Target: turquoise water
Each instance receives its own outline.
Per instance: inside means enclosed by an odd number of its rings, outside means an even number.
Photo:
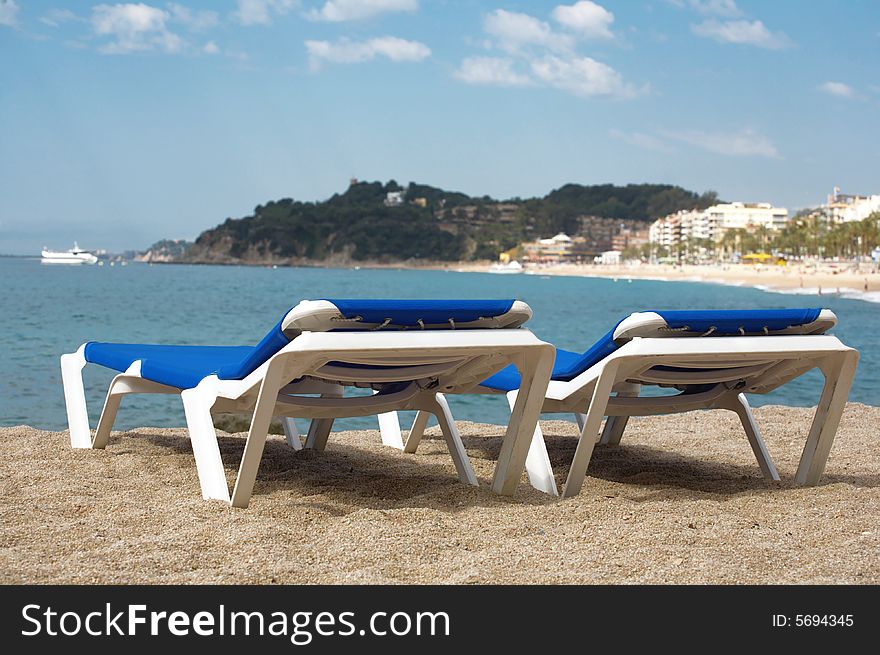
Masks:
[[[569,350],[584,350],[623,315],[648,308],[754,308],[824,306],[836,312],[841,322],[835,333],[846,343],[861,350],[861,362],[850,399],[880,406],[880,304],[829,296],[789,296],[750,289],[689,282],[619,281],[585,278],[426,271],[229,267],[131,264],[127,266],[48,266],[31,259],[0,258],[0,302],[0,426],[24,424],[55,430],[67,427],[58,358],[88,340],[193,344],[255,344],[288,308],[302,299],[325,297],[474,298],[519,298],[529,303],[536,314],[528,326],[544,339]],[[122,429],[143,426],[182,426],[185,418],[178,397],[136,396],[124,400],[116,427]],[[507,422],[507,406],[502,397],[452,396],[451,403],[457,418],[498,423]],[[815,405],[822,378],[814,372],[765,397],[753,397],[755,404],[773,403],[803,406]],[[86,386],[91,418],[95,425],[112,372],[90,366],[86,368]],[[350,419],[339,427],[375,427],[375,419]]]

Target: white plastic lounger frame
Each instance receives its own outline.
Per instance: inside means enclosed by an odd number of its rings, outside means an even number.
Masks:
[[[122,396],[134,393],[181,394],[203,497],[226,501],[239,508],[248,506],[272,416],[313,418],[305,447],[324,449],[334,418],[380,414],[402,410],[423,410],[439,416],[459,477],[470,485],[478,484],[445,401],[439,393],[469,393],[487,376],[513,363],[523,375],[522,393],[515,404],[494,473],[492,489],[499,494],[512,495],[519,482],[551,372],[555,349],[525,329],[426,330],[302,332],[243,380],[222,380],[211,374],[194,388],[182,390],[141,378],[139,360],[112,380],[95,435],[91,435],[82,378],[86,346],[60,357],[72,447],[79,448],[105,448]],[[253,416],[239,469],[231,496],[212,419],[211,412],[252,412]],[[392,391],[368,396],[342,398],[344,386],[365,386],[400,381]],[[283,421],[290,445],[298,447],[300,441],[292,420]],[[360,365],[389,367],[380,370],[333,365],[339,361]],[[304,397],[295,394],[317,394],[321,397]]]
[[[628,342],[571,381],[550,381],[542,409],[546,413],[575,413],[581,434],[562,495],[567,498],[578,494],[583,484],[603,417],[608,416],[598,444],[619,444],[629,416],[670,414],[700,409],[725,409],[737,413],[762,472],[766,479],[779,480],[779,475],[764,444],[745,394],[765,394],[817,367],[826,379],[795,477],[797,485],[816,485],[823,472],[856,371],[858,353],[830,335],[810,334],[808,330],[779,336],[720,336],[714,337],[632,336]],[[537,425],[526,463],[531,485],[551,495],[559,495],[541,430]],[[639,397],[641,384],[668,386],[700,385],[709,389],[672,396]],[[618,333],[635,327],[634,334],[650,334],[659,316],[649,313],[634,314],[620,325]],[[420,412],[404,446],[408,453],[416,450],[428,417]],[[837,323],[834,314],[824,309],[814,327],[818,333]],[[511,407],[518,402],[518,391],[506,394]],[[691,370],[652,370],[657,366]],[[484,388],[485,393],[501,393]]]

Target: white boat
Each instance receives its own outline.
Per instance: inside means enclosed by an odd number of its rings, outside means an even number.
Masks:
[[[52,251],[45,247],[42,249],[42,263],[61,264],[94,264],[99,260],[96,256],[90,252],[79,247],[75,241],[73,248],[67,251]]]
[[[517,261],[513,260],[505,264],[499,263],[495,263],[490,266],[488,270],[489,273],[500,274],[517,274],[523,272],[523,266]]]

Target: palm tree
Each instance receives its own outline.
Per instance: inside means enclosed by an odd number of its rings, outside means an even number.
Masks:
[[[759,243],[761,252],[766,252],[768,244],[771,240],[771,236],[769,228],[765,225],[762,224],[757,226],[752,235],[755,240]]]
[[[731,229],[725,231],[722,237],[721,242],[722,258],[727,259],[732,259],[732,254],[737,250],[740,240],[739,229]]]

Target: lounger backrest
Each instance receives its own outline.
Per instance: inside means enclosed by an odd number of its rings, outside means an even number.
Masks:
[[[570,380],[579,375],[632,339],[637,337],[654,338],[702,337],[809,334],[822,334],[835,325],[838,320],[831,310],[817,308],[804,309],[738,310],[664,310],[633,313],[621,321],[578,358],[573,358],[563,366],[554,366],[554,379]]]
[[[444,329],[518,328],[532,317],[532,311],[525,302],[513,300],[405,300],[323,299],[302,301],[288,312],[264,337],[247,357],[238,364],[221,368],[217,375],[222,379],[243,379],[303,332],[348,331],[364,331],[382,329]]]
[[[619,345],[634,337],[731,336],[800,334],[822,334],[837,324],[837,318],[830,310],[818,308],[801,309],[735,310],[661,310],[634,313],[620,322],[613,331],[613,338]]]
[[[530,319],[533,312],[525,302],[512,300],[376,300],[354,299],[323,299],[315,301],[303,301],[289,312],[282,321],[282,331],[291,338],[304,331],[319,331],[443,329],[517,328]]]

